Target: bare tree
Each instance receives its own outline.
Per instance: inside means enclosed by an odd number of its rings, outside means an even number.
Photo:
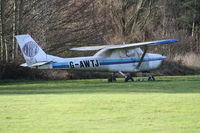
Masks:
[[[155,0],[134,0],[136,1],[128,0],[108,0],[107,2],[103,1],[102,2],[102,6],[106,6],[107,10],[106,9],[106,14],[108,14],[106,17],[106,21],[110,22],[108,23],[107,23],[110,30],[110,34],[107,35],[107,40],[112,43],[117,43],[128,42],[137,41],[142,39],[142,33],[145,29],[152,16],[154,5]]]
[[[1,59],[4,61],[8,61],[8,51],[7,44],[5,38],[5,11],[4,13],[5,9],[5,1],[3,0],[1,0],[1,6],[0,4],[1,8]]]
[[[2,31],[3,27],[2,22],[2,6],[3,8],[2,4],[2,0],[0,0],[0,5],[1,3],[0,8],[0,13],[1,11],[0,16],[0,45],[1,43],[0,48],[1,48],[0,53],[1,51],[0,55],[0,59],[2,62],[3,58],[3,39],[2,34],[3,36]]]
[[[102,19],[101,20],[99,15],[98,17],[96,13],[97,12],[96,3],[94,0],[85,0],[79,1],[71,0],[67,1],[63,0],[60,0],[59,3],[56,3],[54,8],[55,10],[51,18],[48,23],[47,38],[48,44],[50,44],[49,51],[52,52],[57,52],[54,54],[59,54],[71,56],[72,53],[67,50],[68,48],[73,47],[88,45],[105,44],[103,40],[103,32],[104,26]],[[54,50],[56,47],[57,51]]]

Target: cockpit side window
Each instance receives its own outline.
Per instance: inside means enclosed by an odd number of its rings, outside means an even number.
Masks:
[[[125,49],[119,49],[111,51],[110,50],[111,53],[110,58],[131,58],[129,57],[136,58],[140,58],[142,55],[143,51],[139,48],[134,48],[136,49],[131,48],[127,49],[129,48]]]
[[[126,58],[127,57],[126,52],[126,50],[125,49],[121,49],[120,51],[119,49],[119,54],[121,58]]]
[[[137,53],[133,50],[135,49],[126,49],[126,56],[129,57],[135,57]]]

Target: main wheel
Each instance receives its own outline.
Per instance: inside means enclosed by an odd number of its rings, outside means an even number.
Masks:
[[[125,79],[125,82],[133,82],[134,81],[132,77],[131,76],[127,76]]]
[[[151,76],[147,79],[150,81],[155,81],[155,80],[154,76]]]

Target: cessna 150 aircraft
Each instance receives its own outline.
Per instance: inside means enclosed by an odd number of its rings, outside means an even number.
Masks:
[[[65,58],[63,58],[46,54],[32,38],[30,35],[17,35],[16,38],[25,59],[26,63],[25,63],[20,66],[41,69],[54,69],[79,70],[94,71],[117,72],[121,74],[121,75],[125,77],[125,81],[133,81],[133,78],[124,74],[124,72],[132,72],[147,71],[158,68],[162,62],[166,57],[159,54],[146,53],[149,46],[178,42],[177,40],[165,40],[146,42],[129,44],[113,45],[109,45],[95,46],[83,47],[73,48],[70,50],[85,51],[99,51],[95,55],[87,57]],[[143,52],[140,47],[145,48]],[[109,79],[110,82],[113,79]]]

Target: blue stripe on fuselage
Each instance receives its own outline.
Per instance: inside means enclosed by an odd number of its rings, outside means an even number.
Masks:
[[[53,63],[52,67],[55,68],[69,68],[69,66],[68,62],[63,62],[61,63]]]
[[[140,62],[140,59],[133,58],[131,59],[101,59],[99,60],[100,66],[105,65],[112,65],[121,64],[136,63]],[[52,67],[56,69],[57,68],[63,69],[65,68],[69,68],[69,63],[67,62],[61,62],[57,63],[53,63]],[[163,60],[165,58],[161,57],[158,57],[160,58],[143,58],[145,59],[141,62],[155,61],[159,60]]]
[[[132,63],[136,63],[140,62],[140,59],[135,59],[131,58],[133,59],[111,59],[103,60],[99,60],[101,66],[102,65],[107,65],[122,64]],[[141,62],[154,61],[161,60],[165,59],[161,57],[159,58],[143,58],[145,59]]]

